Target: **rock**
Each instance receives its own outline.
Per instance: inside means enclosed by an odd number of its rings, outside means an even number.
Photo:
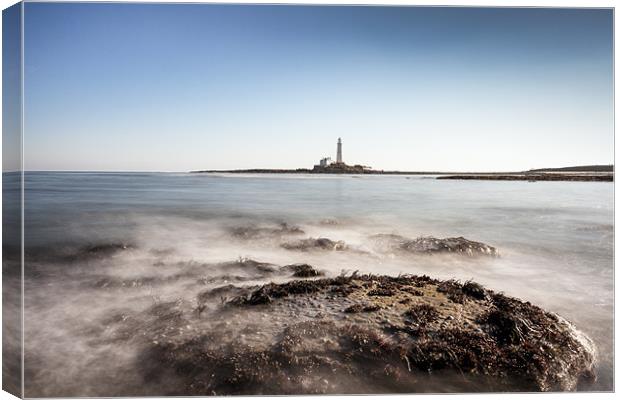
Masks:
[[[204,267],[209,268],[210,276],[201,278],[199,281],[204,284],[216,283],[239,282],[261,279],[271,276],[279,272],[279,267],[270,263],[260,262],[252,259],[240,257],[237,261],[226,262],[213,265],[205,265]],[[225,272],[221,276],[213,273],[218,270]]]
[[[291,271],[293,272],[292,276],[294,277],[305,278],[323,276],[324,272],[316,270],[315,268],[310,265],[306,264],[293,264],[287,265],[280,269],[286,271]]]
[[[42,254],[35,251],[28,254],[29,258],[33,259],[47,259],[65,262],[79,262],[93,260],[102,259],[114,256],[122,252],[136,249],[136,246],[132,244],[121,242],[104,242],[100,243],[87,245],[77,248],[60,248],[55,251]]]
[[[418,276],[398,276],[353,275],[311,280],[299,280],[247,289],[247,293],[229,302],[220,317],[215,313],[197,336],[177,340],[174,344],[151,344],[143,354],[148,376],[165,371],[192,371],[174,375],[184,383],[179,393],[186,395],[211,393],[236,394],[365,393],[367,386],[360,385],[382,375],[381,391],[390,392],[416,392],[428,390],[425,381],[445,382],[434,387],[460,391],[544,391],[573,390],[593,379],[595,354],[590,341],[566,321],[531,304],[490,291],[473,282],[440,281]],[[234,331],[221,332],[214,328],[218,318],[228,319],[233,315],[240,321],[261,321],[252,330],[270,333],[263,342],[252,342],[252,348],[238,344]],[[319,371],[327,370],[339,378],[327,387],[312,385]],[[327,298],[335,288],[347,288],[345,296]],[[347,315],[372,311],[373,318],[352,318]],[[372,290],[392,292],[391,296],[371,296]],[[424,287],[422,296],[409,293],[411,287]],[[304,304],[304,318],[294,303]],[[319,305],[341,304],[334,310]],[[455,384],[454,376],[464,377]],[[266,312],[269,318],[258,318]],[[455,295],[461,302],[450,300]]]
[[[297,235],[304,234],[304,231],[299,227],[290,225],[286,223],[282,223],[275,227],[267,227],[245,226],[231,228],[229,231],[232,236],[241,239],[251,239],[264,238],[277,237],[289,235]]]
[[[381,308],[379,306],[372,304],[358,304],[360,303],[352,305],[346,308],[343,312],[348,313],[352,313],[371,312],[377,311]]]
[[[134,247],[128,244],[122,243],[104,243],[95,245],[87,246],[82,249],[83,252],[88,254],[100,256],[106,256],[120,251],[130,249]]]
[[[327,238],[309,238],[296,241],[284,243],[280,246],[288,250],[298,250],[302,251],[315,250],[345,250],[347,247],[343,241],[334,241]]]
[[[327,278],[301,279],[258,286],[224,285],[200,292],[195,302],[158,302],[141,312],[121,309],[100,322],[101,340],[118,345],[132,340],[140,343],[136,372],[146,381],[166,382],[168,394],[188,396],[215,393],[222,395],[261,395],[340,393],[452,391],[464,392],[495,391],[563,391],[584,388],[594,379],[595,350],[590,340],[567,321],[532,304],[491,291],[474,282],[442,281],[425,276],[403,275],[395,277],[355,274]],[[290,272],[316,270],[307,264],[294,264],[275,269],[282,277]],[[234,268],[255,270],[260,262],[242,258]],[[319,382],[327,371],[333,377],[327,386]]]
[[[480,255],[491,256],[498,256],[497,250],[493,247],[480,242],[471,241],[462,237],[439,239],[431,237],[422,237],[414,240],[407,241],[401,244],[401,249],[409,252],[426,254],[451,253],[463,254],[469,256],[476,256]]]
[[[197,297],[198,301],[201,305],[210,300],[229,299],[233,298],[239,295],[243,292],[243,289],[237,286],[230,284],[225,285],[217,287],[199,293]]]
[[[417,254],[459,254],[469,256],[499,256],[499,253],[495,247],[479,242],[469,240],[462,237],[456,237],[440,239],[429,236],[411,239],[395,234],[378,234],[371,237],[377,244],[392,250],[397,250]]]
[[[278,271],[275,265],[269,263],[261,262],[247,258],[241,257],[236,261],[223,263],[218,265],[219,268],[229,271],[233,269],[260,273],[261,274],[270,274]]]

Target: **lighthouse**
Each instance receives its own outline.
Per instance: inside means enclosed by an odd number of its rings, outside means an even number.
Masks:
[[[343,163],[342,156],[342,143],[341,138],[338,138],[337,147],[337,157],[336,162],[339,163]]]

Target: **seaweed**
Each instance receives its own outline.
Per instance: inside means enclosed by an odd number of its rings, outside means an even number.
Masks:
[[[220,298],[227,295],[237,296],[245,290],[237,286],[230,284],[226,284],[228,285],[221,286],[211,289],[202,292],[197,295],[197,299],[199,303],[203,303],[208,301],[214,298]]]
[[[495,337],[500,344],[518,344],[522,343],[527,332],[526,324],[523,323],[520,318],[514,316],[507,312],[499,310],[492,310],[480,319],[480,323],[485,323],[489,325],[491,335]]]
[[[379,296],[386,297],[393,296],[395,295],[395,291],[391,289],[387,288],[378,287],[369,291],[367,294],[369,296]]]
[[[290,265],[286,265],[280,269],[293,271],[292,277],[304,278],[308,278],[312,277],[323,276],[324,272],[316,270],[315,268],[308,264],[294,264]]]
[[[417,304],[409,308],[403,315],[407,317],[418,324],[423,325],[435,321],[439,317],[439,313],[436,308],[428,304]]]
[[[346,313],[352,313],[371,312],[377,311],[381,308],[379,306],[372,304],[361,304],[357,303],[348,307],[343,311]]]
[[[455,328],[440,331],[435,341],[441,349],[442,356],[439,358],[440,362],[430,366],[430,368],[439,368],[442,362],[446,365],[462,372],[485,374],[491,374],[495,375],[505,371],[501,366],[502,361],[498,354],[498,349],[496,344],[486,335],[482,333]]]
[[[250,294],[249,297],[243,296],[239,296],[233,299],[230,303],[236,305],[250,305],[269,304],[275,299],[286,297],[292,295],[309,294],[318,292],[336,283],[343,284],[337,277],[332,279],[304,280],[296,280],[281,284],[272,283],[261,286]]]
[[[330,288],[329,291],[330,294],[334,294],[343,297],[345,297],[349,295],[354,292],[356,288],[353,287],[348,285],[335,285]]]
[[[475,299],[482,300],[487,297],[486,290],[479,284],[470,280],[463,285],[461,289],[464,294],[469,296]]]
[[[404,287],[400,289],[402,291],[411,294],[415,296],[423,296],[423,292],[418,289],[411,287]]]
[[[440,283],[437,287],[437,292],[444,293],[448,299],[455,303],[463,304],[465,302],[466,298],[465,294],[463,293],[461,284],[457,281],[453,280],[448,280]]]

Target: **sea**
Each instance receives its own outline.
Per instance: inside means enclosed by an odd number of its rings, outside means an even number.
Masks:
[[[557,182],[436,180],[434,176],[266,174],[26,172],[24,178],[25,262],[24,329],[27,396],[94,396],[141,393],[122,389],[140,382],[131,343],[96,340],[106,332],[92,328],[116,310],[139,311],[155,301],[193,300],[197,292],[181,280],[164,280],[113,289],[91,284],[106,279],[143,282],[145,277],[169,277],[185,265],[206,265],[247,258],[279,265],[305,262],[332,275],[355,271],[389,275],[424,274],[439,279],[473,280],[492,290],[530,302],[567,319],[594,341],[597,353],[597,382],[581,390],[613,391],[614,223],[614,185],[606,182]],[[497,247],[499,258],[423,256],[409,258],[380,247],[372,238],[378,234],[394,234],[406,237],[462,237]],[[302,237],[325,238],[346,243],[357,252],[320,251],[296,252],[280,247],[282,237],[237,237],[230,232],[266,232],[283,227],[299,229]],[[103,258],[108,248],[127,250]],[[89,249],[93,255],[79,259],[80,249]]]

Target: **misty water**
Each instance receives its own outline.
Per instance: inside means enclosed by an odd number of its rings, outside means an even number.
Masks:
[[[210,284],[208,279],[198,282],[193,273],[209,278],[209,265],[245,258],[276,264],[308,263],[333,275],[354,270],[379,274],[424,274],[440,279],[475,280],[486,287],[525,300],[565,317],[594,341],[598,352],[597,382],[585,390],[612,390],[613,346],[613,184],[588,182],[511,182],[438,180],[425,176],[226,175],[155,173],[37,173],[25,175],[26,290],[25,294],[26,396],[91,396],[157,393],[158,387],[145,388],[140,369],[140,354],[132,341],[99,340],[109,334],[102,326],[120,309],[127,315],[138,313],[158,302],[182,300],[192,304],[197,294]],[[378,247],[371,235],[391,233],[413,238],[422,236],[463,237],[497,247],[500,258],[445,257],[441,256],[405,257]],[[280,247],[282,238],[240,239],[231,234],[235,229],[280,227],[284,223],[305,232],[299,237],[322,237],[343,241],[359,252],[294,252]],[[112,243],[127,247],[107,257],[66,258],[78,250]],[[149,284],[108,285],[112,280],[128,282],[149,278]],[[259,279],[246,281],[246,285],[262,283]]]

